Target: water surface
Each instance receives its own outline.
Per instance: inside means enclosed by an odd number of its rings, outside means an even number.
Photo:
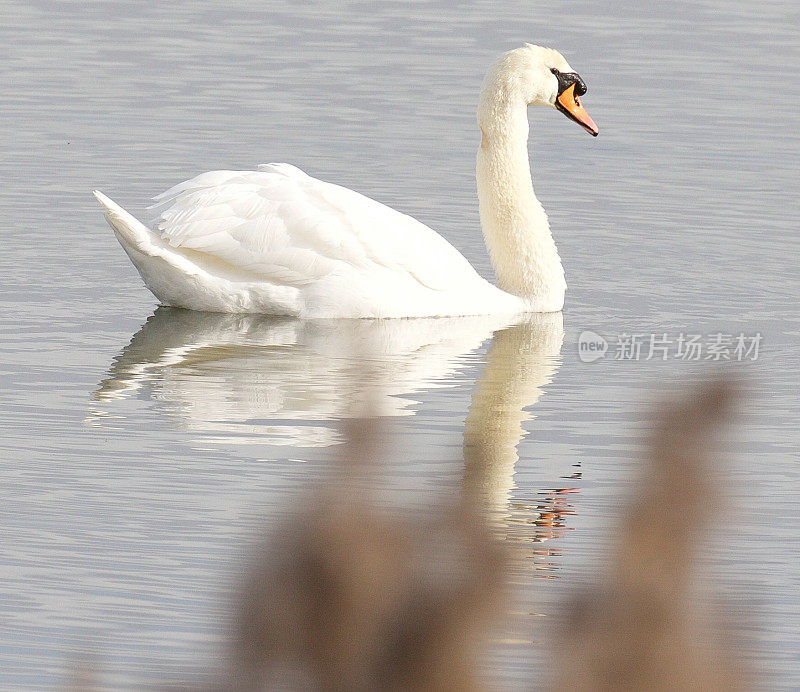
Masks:
[[[758,359],[732,365],[748,379],[749,398],[730,442],[730,510],[706,549],[718,586],[744,613],[744,655],[762,670],[764,688],[800,687],[798,504],[798,250],[796,176],[800,51],[795,3],[687,3],[474,3],[469,11],[441,2],[264,4],[233,1],[190,6],[159,3],[10,3],[0,30],[4,105],[0,128],[2,238],[0,463],[4,480],[0,494],[0,687],[57,688],[70,660],[95,655],[116,689],[198,676],[224,645],[228,594],[259,524],[328,475],[344,421],[374,410],[386,420],[386,456],[375,479],[403,504],[424,504],[465,487],[499,519],[517,550],[513,612],[488,665],[492,677],[511,688],[540,683],[548,657],[545,634],[559,619],[558,599],[596,575],[620,512],[656,397],[702,379],[721,363],[673,358],[680,334],[763,335]],[[486,319],[313,323],[159,310],[102,219],[89,191],[97,187],[139,216],[153,194],[203,170],[286,161],[396,207],[439,230],[488,278],[492,273],[479,231],[474,185],[475,105],[483,73],[495,55],[527,40],[560,48],[590,87],[584,102],[602,131],[596,140],[553,111],[530,109],[534,178],[563,257],[569,286],[563,320],[517,326]],[[463,440],[506,394],[501,437],[490,463],[473,465],[461,455]],[[667,336],[670,357],[618,361],[616,345],[623,334]],[[587,329],[609,339],[607,356],[591,364],[578,358],[578,336]]]

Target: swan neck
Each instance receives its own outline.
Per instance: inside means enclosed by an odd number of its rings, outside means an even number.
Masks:
[[[532,311],[557,311],[562,308],[565,287],[563,268],[552,236],[546,214],[534,191],[527,149],[529,130],[526,102],[484,89],[479,115],[482,139],[477,156],[476,172],[481,222],[486,244],[491,257],[500,288],[524,299]]]

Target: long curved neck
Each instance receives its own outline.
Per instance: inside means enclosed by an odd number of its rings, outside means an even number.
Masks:
[[[559,311],[563,306],[565,284],[563,268],[550,229],[546,214],[534,192],[528,158],[527,143],[529,131],[526,102],[488,84],[482,93],[479,114],[482,138],[477,157],[476,175],[482,228],[500,288],[524,299],[532,311]]]

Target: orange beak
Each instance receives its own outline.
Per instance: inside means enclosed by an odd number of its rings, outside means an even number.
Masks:
[[[593,136],[597,136],[599,132],[598,128],[580,102],[579,98],[575,94],[575,84],[573,83],[562,92],[557,98],[556,105],[557,109],[582,126],[588,132]]]

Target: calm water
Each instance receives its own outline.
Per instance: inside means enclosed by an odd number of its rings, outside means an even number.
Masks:
[[[730,442],[730,510],[706,549],[723,593],[745,613],[745,655],[761,668],[763,688],[800,688],[800,537],[799,374],[797,147],[800,55],[797,3],[702,2],[676,3],[478,2],[467,12],[442,2],[303,3],[303,8],[228,0],[201,4],[98,2],[6,2],[0,36],[3,107],[0,115],[2,404],[0,412],[0,688],[57,688],[70,661],[93,656],[117,689],[194,677],[223,649],[228,595],[258,525],[330,472],[342,420],[362,415],[365,401],[387,419],[387,455],[375,480],[406,503],[427,503],[470,482],[519,543],[514,610],[490,663],[493,676],[509,688],[541,683],[548,658],[544,635],[559,619],[558,598],[594,576],[612,536],[655,398],[703,378],[716,364],[666,358],[615,359],[621,335],[762,335],[758,359],[732,367],[748,377],[749,397]],[[602,131],[596,140],[555,112],[531,109],[535,189],[548,210],[570,283],[563,319],[512,328],[491,319],[310,323],[159,310],[103,220],[89,192],[96,186],[138,215],[152,195],[203,170],[287,161],[410,213],[444,234],[487,276],[492,275],[478,227],[474,188],[475,104],[483,73],[495,55],[527,40],[559,47],[590,86],[585,103]],[[460,459],[463,436],[498,395],[510,392],[496,464],[476,472]],[[577,337],[587,329],[608,338],[608,354],[593,364],[580,362]],[[561,526],[544,529],[533,522],[542,510],[554,511]]]

